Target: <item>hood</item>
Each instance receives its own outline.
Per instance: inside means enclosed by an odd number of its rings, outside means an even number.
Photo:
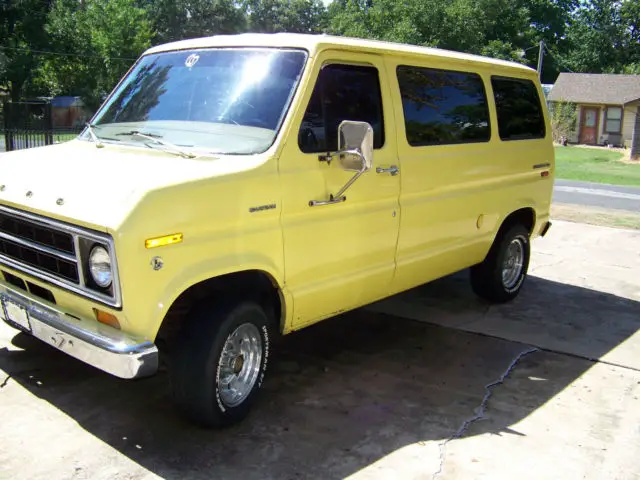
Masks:
[[[230,174],[256,166],[264,161],[264,156],[228,156],[187,159],[157,150],[135,147],[108,145],[99,149],[89,141],[75,140],[64,144],[23,150],[0,154],[0,204],[24,210],[102,231],[115,230],[147,192],[187,182]]]

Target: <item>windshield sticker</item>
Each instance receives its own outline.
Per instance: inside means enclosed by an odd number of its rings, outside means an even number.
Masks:
[[[199,61],[200,57],[199,55],[195,54],[190,54],[185,61],[185,65],[189,68],[191,68]]]

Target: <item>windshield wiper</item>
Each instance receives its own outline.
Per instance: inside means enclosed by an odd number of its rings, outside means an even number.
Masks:
[[[163,136],[154,134],[137,131],[131,131],[129,132],[122,132],[115,135],[122,136],[131,136],[140,137],[151,141],[157,144],[173,149],[173,153],[177,154],[184,158],[194,158],[197,156],[183,150],[178,146],[169,142],[159,139]]]
[[[100,139],[96,134],[94,130],[97,127],[90,123],[86,123],[86,127],[90,135],[92,140],[95,144],[97,149],[98,148],[104,148],[104,145]]]

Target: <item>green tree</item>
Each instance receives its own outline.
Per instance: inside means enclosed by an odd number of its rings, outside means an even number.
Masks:
[[[640,73],[640,2],[637,0],[625,0],[620,7],[620,17],[624,33],[622,43],[623,52],[622,59],[623,66],[622,69],[628,72]]]
[[[404,2],[397,2],[393,0],[336,0],[329,7],[330,24],[329,31],[334,34],[362,38],[367,38],[421,45],[437,46],[439,42],[439,33],[442,29],[441,25],[446,3],[435,0],[408,0]]]
[[[380,39],[422,45],[433,46],[517,61],[534,65],[537,60],[537,50],[530,48],[542,40],[553,46],[562,41],[570,13],[579,0],[405,0],[401,3],[394,0],[337,0],[329,7],[331,32],[340,35]]]
[[[640,3],[636,0],[584,0],[573,15],[566,34],[568,44],[565,52],[561,55],[563,63],[573,71],[594,73],[636,71],[634,64],[640,63]]]
[[[599,73],[607,70],[607,68],[617,64],[619,60],[619,48],[622,38],[622,31],[617,0],[589,0],[581,5],[575,14],[567,31],[567,36],[569,43],[569,48],[565,60],[570,69],[579,72],[586,72]]]
[[[321,0],[246,0],[244,4],[248,17],[248,30],[254,32],[262,32],[269,33],[280,32],[303,33],[321,33],[327,28],[327,10]]]
[[[138,4],[144,8],[149,13],[155,33],[154,42],[163,43],[190,38],[223,34],[230,34],[242,32],[246,29],[246,17],[243,8],[233,0],[139,0]]]
[[[34,94],[31,84],[34,74],[40,63],[43,55],[33,50],[44,50],[48,45],[48,39],[44,28],[51,3],[43,0],[18,0],[0,2],[0,89],[8,92],[13,100],[17,100],[24,94]]]
[[[57,0],[50,12],[46,29],[51,41],[51,49],[68,55],[53,55],[46,58],[39,70],[39,86],[51,94],[72,94],[81,95],[90,108],[95,108],[112,89],[138,56],[151,45],[152,30],[146,11],[136,5],[134,0],[85,0],[79,3],[75,0]]]

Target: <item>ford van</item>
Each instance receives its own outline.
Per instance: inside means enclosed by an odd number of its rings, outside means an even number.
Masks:
[[[461,270],[469,269],[471,288],[487,302],[508,302],[518,295],[527,277],[531,241],[548,231],[555,161],[548,114],[536,71],[520,64],[437,49],[322,35],[244,34],[186,40],[150,48],[136,61],[76,140],[62,144],[12,152],[0,156],[0,315],[5,322],[90,365],[123,379],[151,376],[166,362],[175,402],[193,421],[210,426],[228,425],[246,417],[265,379],[275,338]]]

